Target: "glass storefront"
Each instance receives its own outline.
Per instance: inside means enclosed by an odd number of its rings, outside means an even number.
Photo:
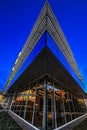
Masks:
[[[11,110],[23,118],[30,123],[42,130],[51,130],[60,126],[82,115],[85,113],[85,108],[84,100],[80,97],[77,96],[72,92],[60,83],[57,81],[56,81],[48,76],[46,76],[41,79],[39,79],[34,82],[33,82],[17,92],[18,93],[14,93],[14,96],[12,102]]]

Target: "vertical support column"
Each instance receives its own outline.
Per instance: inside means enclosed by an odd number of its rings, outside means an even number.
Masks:
[[[47,130],[47,82],[45,78],[44,85],[44,90],[43,103],[43,123],[42,121],[43,125],[42,123],[43,129],[43,130]]]
[[[32,121],[32,125],[34,125],[34,122],[35,118],[34,120],[35,116],[35,108],[37,95],[37,80],[36,82],[36,88],[35,95],[35,99],[33,108],[33,112]]]
[[[62,96],[62,102],[63,112],[64,118],[64,122],[67,123],[65,112],[64,100]]]
[[[80,116],[80,111],[78,103],[78,99],[77,98],[79,97],[76,97],[76,104],[78,112],[78,116]]]
[[[8,104],[7,109],[9,110],[11,102],[12,102],[12,96],[9,96],[7,104]]]
[[[78,108],[76,100],[76,97],[74,95],[74,100],[76,108],[76,111],[79,117],[79,115]]]
[[[67,94],[67,98],[69,109],[69,110],[71,117],[71,121],[72,119],[72,112],[71,112],[69,100],[70,100],[68,93]]]
[[[12,101],[14,100],[16,93],[15,91],[14,94],[9,108],[11,111],[12,104],[13,102]]]
[[[27,93],[26,98],[26,102],[25,107],[24,114],[23,118],[25,119],[26,118],[26,114],[28,101],[28,97],[29,95]],[[29,88],[30,88],[30,87],[29,86]]]
[[[53,103],[52,107],[53,105],[52,110],[53,108],[52,113],[52,128],[57,128],[56,119],[56,107],[55,96],[54,83],[53,81],[53,89],[52,102]]]
[[[81,116],[81,110],[79,102],[78,104],[77,102],[78,106],[79,116]],[[78,103],[78,99],[77,97],[77,101]]]
[[[75,115],[75,119],[76,117],[75,107],[73,101],[72,94],[71,92],[71,97],[73,108]]]
[[[12,101],[14,100],[17,92],[18,87],[20,80],[19,80],[15,86],[15,88],[14,92],[15,90],[14,95]],[[10,109],[11,111],[12,103],[11,101]],[[16,109],[16,104],[15,107]],[[14,113],[14,110],[13,111]]]
[[[84,115],[86,112],[86,104],[84,94],[83,96],[83,109]]]
[[[64,117],[64,123],[67,123],[65,111],[64,98],[64,96],[63,98],[61,94],[61,98],[62,102],[59,103],[61,103],[62,115],[61,113],[62,117]],[[62,88],[61,90],[63,91]]]
[[[28,111],[30,106],[29,102],[30,92],[30,84],[28,89],[29,91],[28,95],[27,93],[26,105],[24,112],[24,118],[26,121],[27,117],[27,111],[30,112]]]

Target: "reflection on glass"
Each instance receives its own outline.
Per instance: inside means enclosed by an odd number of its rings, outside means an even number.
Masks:
[[[53,105],[53,101],[52,103],[53,99],[52,97],[53,93],[53,86],[51,86],[50,82],[48,82],[47,87],[47,116],[48,120],[47,118],[48,122],[48,129],[52,129],[52,114],[53,110],[52,112]]]
[[[32,88],[32,86],[29,92],[28,90],[28,98],[27,96],[28,99],[27,103],[26,116],[25,118],[28,122],[32,123],[33,110],[35,98],[35,87]]]
[[[42,128],[43,112],[43,100],[44,90],[43,85],[38,86],[40,85],[37,86],[36,95],[35,107],[34,116],[34,125],[40,128]]]
[[[86,110],[86,107],[82,98],[78,97],[69,90],[65,89],[60,83],[55,81],[52,78],[46,77],[39,80],[38,80],[27,87],[25,89],[18,92],[17,92],[12,101],[12,105],[11,110],[26,120],[40,129],[45,130],[45,129],[50,130],[54,129],[76,118],[84,114]]]
[[[55,92],[56,106],[56,115],[57,127],[63,125],[65,123],[65,119],[64,106],[64,92],[62,90],[55,88]]]

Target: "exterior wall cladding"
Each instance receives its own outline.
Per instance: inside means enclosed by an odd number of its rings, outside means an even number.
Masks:
[[[74,119],[86,113],[86,107],[84,101],[83,95],[79,95],[78,85],[80,89],[80,87],[83,87],[80,81],[77,77],[75,73],[68,63],[62,52],[58,47],[48,32],[49,31],[45,31],[44,33],[32,50],[30,54],[25,61],[13,80],[12,81],[9,86],[8,93],[11,93],[12,88],[14,88],[12,92],[13,96],[12,101],[10,105],[10,110],[12,111],[24,119],[28,122],[42,130],[51,130],[57,128]],[[25,70],[25,69],[30,67],[32,63],[42,51],[45,47],[49,49],[52,54],[59,62],[63,67],[66,70],[62,76],[62,78],[61,82],[50,73],[44,73],[41,75],[35,78],[31,81],[26,80],[27,78],[28,80],[28,75],[33,75],[29,72],[27,76]],[[65,79],[64,75],[66,75],[66,71],[69,73],[77,86],[77,92],[73,91],[73,87],[71,81],[72,80],[66,79],[67,84],[64,84],[63,80]],[[25,77],[26,83],[24,83],[25,81],[20,81],[20,77],[22,77],[24,73],[25,71]],[[40,68],[35,68],[41,71],[43,71],[42,65]],[[50,68],[51,64],[49,67],[46,61],[47,66],[44,66],[47,68],[45,69]],[[53,67],[53,73],[57,73],[55,72],[54,71],[54,65]],[[34,75],[36,71],[34,68]],[[82,93],[84,93],[82,89],[81,88]],[[69,88],[68,86],[69,83]]]

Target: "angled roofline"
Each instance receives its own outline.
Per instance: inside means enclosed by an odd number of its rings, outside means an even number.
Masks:
[[[58,22],[48,2],[49,1],[46,1],[41,11],[33,28],[21,52],[19,53],[18,58],[17,58],[13,68],[7,81],[4,88],[6,90],[9,85],[16,74],[24,62],[35,46],[45,31],[48,31],[51,36],[57,45],[60,49],[67,60],[69,64],[76,74],[79,79],[82,80],[82,77],[78,69],[78,66],[75,60],[72,52],[66,39]]]

